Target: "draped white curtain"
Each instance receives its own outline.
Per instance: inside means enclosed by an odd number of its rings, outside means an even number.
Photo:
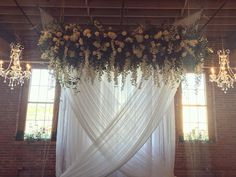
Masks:
[[[93,84],[82,81],[80,87],[80,93],[75,94],[71,89],[63,89],[61,100],[58,126],[56,172],[58,177],[122,177],[173,177],[175,136],[173,99],[176,89],[164,84],[157,88],[151,79],[142,84],[141,90],[126,84],[123,91],[118,87],[114,87],[114,83],[109,83],[105,81],[95,81]]]

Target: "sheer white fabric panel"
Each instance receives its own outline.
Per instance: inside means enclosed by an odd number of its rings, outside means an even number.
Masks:
[[[176,90],[168,86],[163,85],[159,88],[153,85],[153,81],[149,80],[144,82],[141,89],[125,89],[125,91],[129,90],[129,94],[121,95],[121,91],[105,81],[99,82],[92,84],[84,82],[81,83],[80,93],[76,95],[71,90],[67,89],[62,93],[62,100],[60,108],[57,143],[57,176],[66,177],[104,177],[110,175],[122,177],[130,176],[147,177],[147,173],[151,177],[171,177],[173,173],[174,151],[174,135],[173,120],[174,116],[173,105],[170,106]],[[158,129],[153,134],[151,140],[149,138],[158,125]],[[121,169],[113,174],[112,174],[116,169]],[[139,153],[138,151],[143,146]]]
[[[174,102],[172,102],[170,106],[166,115],[165,115],[152,135],[140,150],[136,153],[134,157],[127,162],[120,170],[124,175],[125,173],[127,177],[131,176],[138,177],[174,177],[174,169],[175,147],[175,127],[174,106]]]
[[[108,177],[174,177],[174,170],[175,148],[175,123],[174,106],[174,102],[172,102],[169,108],[167,113],[164,117],[159,124],[157,128],[152,135],[140,150],[124,165],[120,169]]]

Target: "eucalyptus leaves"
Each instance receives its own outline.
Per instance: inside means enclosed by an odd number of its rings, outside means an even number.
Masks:
[[[180,81],[186,68],[197,69],[203,62],[204,58],[208,55],[209,51],[207,44],[207,40],[199,34],[195,27],[188,28],[179,26],[165,26],[158,28],[152,26],[144,28],[140,26],[136,29],[132,31],[115,31],[111,29],[104,29],[97,21],[95,24],[84,28],[77,24],[56,24],[52,25],[46,30],[42,31],[39,41],[39,45],[42,52],[41,58],[50,61],[50,68],[54,70],[57,77],[63,86],[77,89],[80,79],[84,79],[92,81],[96,78],[101,79],[102,75],[106,74],[108,80],[114,80],[117,84],[118,80],[118,76],[122,76],[123,84],[128,73],[132,75],[131,83],[136,85],[138,73],[142,75],[142,79],[147,79],[152,76],[156,85],[159,85],[161,81],[168,83],[174,84]]]

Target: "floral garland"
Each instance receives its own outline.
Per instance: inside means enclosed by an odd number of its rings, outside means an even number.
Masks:
[[[197,30],[194,26],[189,28],[180,26],[175,26],[171,25],[158,28],[153,26],[146,28],[140,26],[136,29],[130,32],[125,30],[118,32],[111,29],[104,29],[97,21],[93,25],[83,28],[77,24],[56,24],[52,25],[42,32],[38,44],[42,53],[41,58],[46,59],[50,61],[50,68],[54,70],[56,76],[62,85],[71,88],[77,88],[79,84],[80,79],[84,78],[93,81],[97,76],[100,80],[102,75],[106,74],[109,81],[114,80],[117,84],[118,80],[118,76],[122,76],[123,84],[127,75],[131,73],[131,80],[132,84],[137,85],[137,78],[141,69],[142,79],[147,79],[152,76],[156,85],[159,85],[161,81],[168,83],[174,84],[178,82],[182,79],[185,70],[189,68],[195,69],[202,65],[205,57],[209,54],[210,50],[207,46],[207,41]]]

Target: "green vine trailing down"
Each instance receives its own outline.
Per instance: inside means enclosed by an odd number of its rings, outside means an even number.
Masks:
[[[49,67],[54,70],[55,75],[63,86],[71,88],[78,89],[79,83],[81,79],[92,81],[96,78],[101,79],[102,75],[106,75],[109,81],[114,80],[117,85],[119,75],[124,85],[127,74],[131,74],[131,81],[133,85],[137,85],[137,78],[140,73],[143,81],[150,77],[154,78],[155,85],[159,86],[162,81],[167,84],[176,84],[183,78],[185,71],[190,69],[199,71],[206,57],[211,51],[207,46],[207,39],[202,36],[198,31],[196,26],[188,27],[168,25],[158,28],[154,26],[144,27],[140,26],[132,31],[115,31],[110,28],[105,29],[96,20],[93,25],[89,25],[83,28],[77,24],[60,24],[56,23],[51,25],[45,30],[41,32],[38,44],[42,53],[41,58],[51,61]]]

